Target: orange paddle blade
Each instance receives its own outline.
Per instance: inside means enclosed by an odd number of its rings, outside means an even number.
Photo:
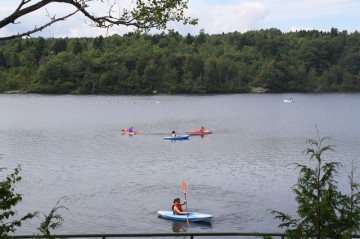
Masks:
[[[186,182],[184,181],[182,181],[182,186],[184,194],[186,194]]]

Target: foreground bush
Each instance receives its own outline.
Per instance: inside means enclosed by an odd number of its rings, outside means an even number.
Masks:
[[[285,228],[289,238],[295,238],[299,239],[306,238],[315,238],[319,239],[326,238],[332,238],[336,239],[347,238],[351,238],[351,235],[359,231],[360,219],[360,201],[359,184],[355,183],[353,178],[354,168],[349,177],[350,195],[345,195],[339,190],[335,178],[337,173],[336,169],[341,165],[337,162],[325,162],[323,159],[323,154],[328,151],[333,151],[333,145],[322,145],[325,141],[331,139],[328,137],[321,138],[317,130],[317,139],[310,139],[306,142],[312,146],[305,151],[315,165],[309,166],[297,164],[299,171],[298,181],[293,188],[295,195],[295,199],[298,205],[297,210],[297,218],[285,213],[274,210],[271,210],[275,217],[281,221],[279,228]]]

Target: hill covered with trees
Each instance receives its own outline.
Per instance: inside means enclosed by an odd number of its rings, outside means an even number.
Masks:
[[[183,36],[176,32],[150,35],[145,34],[131,33],[123,36],[115,35],[107,37],[85,38],[39,38],[17,39],[0,42],[0,92],[17,91],[35,93],[66,94],[70,93],[87,94],[143,94],[155,92],[164,93],[232,93],[249,92],[258,87],[270,92],[360,92],[360,32],[349,33],[332,28],[330,32],[312,31],[303,31],[284,33],[277,29],[269,29],[242,33],[236,32],[216,35],[200,34]]]

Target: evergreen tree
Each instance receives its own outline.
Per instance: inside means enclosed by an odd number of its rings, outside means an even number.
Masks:
[[[359,213],[360,207],[360,194],[358,190],[359,185],[353,182],[353,173],[350,177],[350,181],[351,195],[344,195],[337,187],[337,181],[335,180],[336,170],[339,166],[339,162],[325,162],[323,158],[323,154],[328,151],[333,151],[333,145],[327,145],[323,146],[324,141],[329,140],[329,137],[320,138],[318,130],[317,133],[317,139],[310,139],[306,142],[312,146],[305,151],[310,156],[310,160],[314,160],[315,167],[299,164],[296,165],[300,169],[297,183],[293,189],[298,207],[297,209],[298,219],[288,214],[274,210],[271,211],[275,216],[275,218],[281,220],[279,227],[286,228],[286,232],[290,238],[302,239],[311,238],[323,239],[328,238],[338,239],[345,238],[351,238],[351,234],[359,231],[360,219]]]

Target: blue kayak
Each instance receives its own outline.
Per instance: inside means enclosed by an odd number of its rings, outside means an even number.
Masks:
[[[193,212],[189,212],[188,217],[190,222],[210,222],[212,219],[212,215],[208,214],[204,214]],[[187,219],[187,215],[174,215],[172,211],[159,211],[157,212],[161,218],[163,218],[176,221],[186,221]]]
[[[189,138],[189,135],[180,135],[178,136],[173,137],[173,136],[164,137],[164,139],[169,140],[185,140]]]

